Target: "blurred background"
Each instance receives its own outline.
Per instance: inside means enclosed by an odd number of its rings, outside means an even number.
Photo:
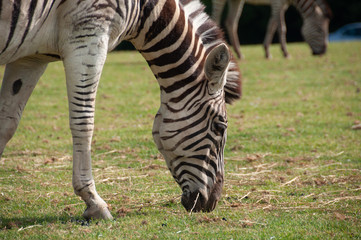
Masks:
[[[245,3],[242,15],[240,19],[238,31],[239,35],[240,44],[258,44],[263,42],[266,31],[267,24],[270,17],[270,6],[260,6],[252,5]],[[361,0],[326,0],[333,12],[333,18],[330,23],[329,29],[330,33],[335,31],[339,28],[349,23],[361,22]],[[295,7],[291,6],[286,12],[287,38],[287,42],[298,42],[303,41],[301,34],[302,19]],[[206,11],[210,14],[212,10],[211,4],[211,0],[201,0],[207,6]],[[278,42],[278,34],[275,33],[274,42]],[[250,31],[249,26],[252,26],[252,31]]]
[[[238,29],[239,38],[241,45],[250,44],[259,44],[263,42],[266,31],[267,24],[270,16],[270,6],[260,6],[252,5],[245,3]],[[349,23],[361,22],[361,0],[327,0],[333,12],[333,18],[330,23],[329,29],[330,33]],[[287,38],[287,42],[299,42],[303,41],[301,34],[302,19],[298,11],[292,6],[286,11]],[[211,0],[201,0],[206,6],[206,10],[208,14],[211,14],[212,8]],[[133,49],[132,44],[124,42],[119,45],[117,49]],[[274,43],[278,42],[278,34],[275,34],[273,41]],[[223,14],[223,20],[225,16],[225,11]],[[227,11],[227,5],[224,10]],[[250,30],[250,26],[252,26],[252,30]]]

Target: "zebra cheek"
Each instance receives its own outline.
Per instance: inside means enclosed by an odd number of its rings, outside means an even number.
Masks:
[[[155,117],[153,124],[152,135],[153,135],[153,139],[159,151],[163,156],[170,171],[172,172],[172,168],[171,159],[175,158],[174,157],[174,154],[170,151],[165,149],[165,147],[161,138],[161,130],[163,119],[162,113],[158,112]]]

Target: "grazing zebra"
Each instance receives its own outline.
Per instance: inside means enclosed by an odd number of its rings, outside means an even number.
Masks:
[[[228,12],[226,20],[226,29],[230,39],[231,44],[239,58],[242,58],[238,36],[238,24],[243,8],[245,2],[250,4],[261,5],[271,5],[271,17],[269,21],[263,45],[264,45],[265,53],[266,58],[272,58],[269,52],[269,48],[276,30],[278,28],[279,37],[284,57],[290,57],[286,47],[286,27],[284,15],[289,6],[290,5],[294,5],[301,14],[303,21],[302,34],[305,40],[310,46],[314,55],[321,55],[325,53],[327,49],[328,39],[328,29],[329,23],[332,13],[330,8],[325,0],[228,0]],[[226,0],[212,0],[213,9],[212,14],[213,19],[220,25],[222,13]]]
[[[203,12],[204,8],[198,1],[178,0],[46,0],[0,0],[0,64],[6,64],[0,95],[0,158],[7,143],[14,134],[26,103],[37,82],[50,61],[62,60],[65,69],[68,98],[70,127],[73,140],[73,191],[84,200],[87,206],[83,216],[87,218],[96,218],[111,219],[111,215],[104,200],[97,194],[91,170],[91,142],[94,124],[95,97],[102,69],[107,53],[124,40],[130,41],[146,60],[160,85],[161,97],[161,105],[155,117],[152,133],[155,143],[162,154],[172,175],[183,191],[181,202],[188,211],[213,211],[220,197],[223,185],[224,167],[223,154],[226,138],[227,121],[225,104],[239,98],[241,94],[240,73],[223,39],[222,32],[212,20]]]

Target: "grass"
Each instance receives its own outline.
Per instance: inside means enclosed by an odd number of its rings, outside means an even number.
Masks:
[[[0,239],[232,239],[361,239],[361,130],[353,130],[352,126],[359,124],[361,120],[361,42],[331,44],[325,57],[311,57],[309,48],[304,44],[288,44],[292,59],[283,59],[277,45],[271,47],[274,58],[270,61],[263,59],[262,46],[246,46],[241,48],[247,59],[239,63],[243,74],[243,99],[228,107],[229,125],[227,146],[225,151],[226,161],[225,185],[222,198],[216,210],[211,213],[187,213],[180,204],[180,189],[173,180],[153,142],[151,132],[153,118],[159,105],[159,88],[148,66],[137,52],[118,52],[109,54],[98,92],[95,134],[93,140],[93,168],[98,192],[110,205],[115,220],[86,222],[80,217],[85,207],[82,201],[73,194],[71,183],[71,136],[68,127],[67,100],[62,63],[51,63],[40,81],[28,103],[15,136],[9,143],[0,162]],[[5,68],[0,67],[1,77]]]

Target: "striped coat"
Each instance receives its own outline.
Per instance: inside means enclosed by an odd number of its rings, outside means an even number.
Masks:
[[[69,119],[73,142],[73,186],[75,193],[83,199],[87,206],[83,217],[111,219],[112,217],[105,202],[96,191],[91,165],[91,143],[94,125],[96,91],[107,54],[123,40],[129,40],[147,61],[160,86],[161,94],[161,104],[155,119],[152,133],[155,143],[162,154],[172,175],[182,190],[182,203],[188,211],[213,211],[221,195],[224,172],[223,152],[226,139],[227,119],[225,104],[239,98],[241,93],[240,73],[228,50],[220,30],[203,11],[204,7],[198,1],[152,0],[0,0],[0,64],[6,64],[5,72],[0,94],[0,157],[18,125],[22,112],[31,93],[49,62],[59,60],[63,62],[66,76],[69,110]]]

